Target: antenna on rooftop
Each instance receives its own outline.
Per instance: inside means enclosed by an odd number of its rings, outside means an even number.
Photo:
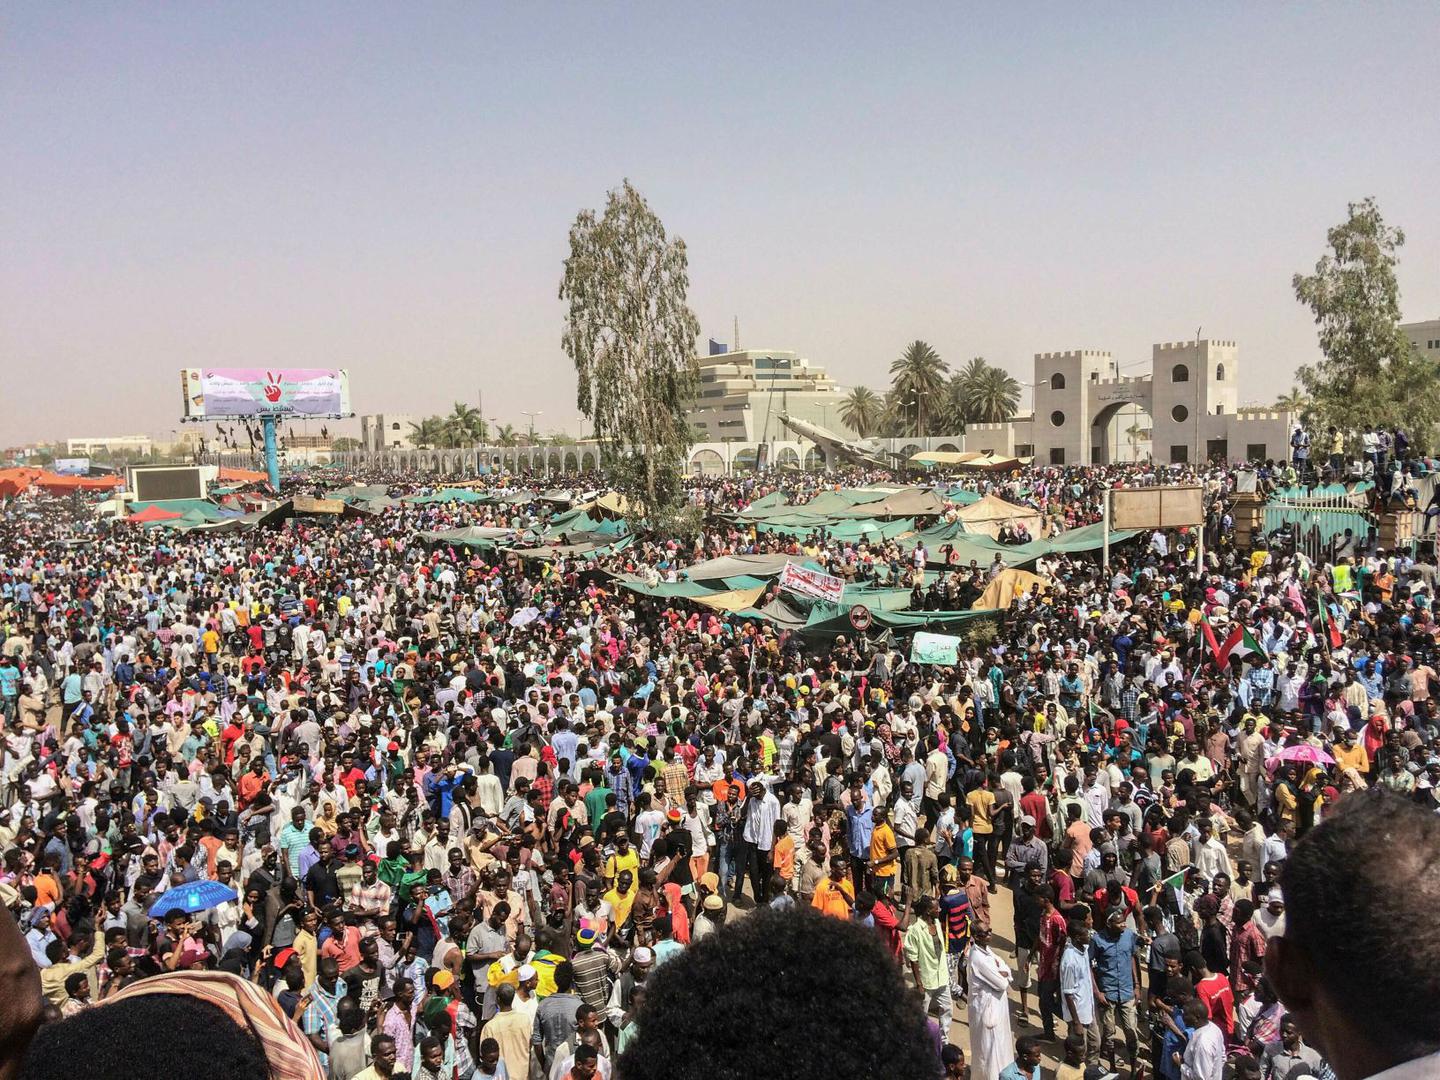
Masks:
[[[733,339],[734,343],[733,347],[734,351],[740,351],[741,347],[740,342],[738,324],[738,315],[733,317]]]

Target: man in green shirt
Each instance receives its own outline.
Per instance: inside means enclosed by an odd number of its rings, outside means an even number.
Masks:
[[[903,952],[917,986],[924,992],[928,1013],[937,1016],[943,1039],[948,1042],[952,1019],[953,1004],[950,991],[946,954],[946,933],[941,924],[938,904],[932,896],[922,896],[915,901],[914,908],[915,919],[904,935]]]

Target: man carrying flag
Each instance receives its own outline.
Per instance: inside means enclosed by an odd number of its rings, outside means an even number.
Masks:
[[[1162,879],[1150,888],[1153,894],[1152,901],[1157,903],[1167,887],[1172,890],[1178,912],[1183,915],[1186,909],[1186,905],[1184,889],[1187,869],[1183,868],[1175,873]]]
[[[1219,641],[1208,618],[1202,616],[1202,627],[1216,665],[1221,670],[1228,669],[1230,657],[1234,655],[1243,658],[1254,655],[1268,659],[1268,655],[1248,629],[1236,623],[1223,642]]]

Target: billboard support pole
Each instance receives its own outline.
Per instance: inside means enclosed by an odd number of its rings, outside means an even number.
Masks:
[[[266,414],[261,417],[263,433],[265,465],[268,476],[269,482],[274,492],[278,495],[280,490],[280,481],[276,429],[277,418],[273,415]]]

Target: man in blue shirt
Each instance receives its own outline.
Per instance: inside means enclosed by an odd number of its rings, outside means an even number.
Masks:
[[[1090,957],[1094,971],[1101,1034],[1100,1047],[1109,1050],[1112,1070],[1116,1070],[1114,1039],[1118,1027],[1124,1038],[1131,1074],[1135,1073],[1139,1038],[1136,998],[1139,940],[1136,934],[1125,926],[1125,909],[1117,905],[1109,910],[1103,930],[1093,936],[1089,946]]]
[[[18,699],[19,679],[19,670],[13,659],[8,657],[0,657],[0,718],[8,719],[13,717]]]

